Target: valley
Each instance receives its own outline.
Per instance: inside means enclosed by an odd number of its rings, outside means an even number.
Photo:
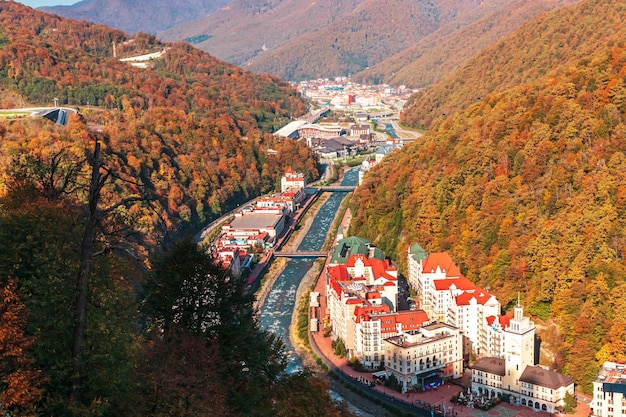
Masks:
[[[491,295],[499,303],[489,315],[472,310],[471,322],[488,332],[514,332],[509,323],[536,322],[538,359],[521,361],[537,374],[563,376],[553,388],[523,378],[519,392],[501,385],[520,381],[482,368],[530,348],[530,340],[486,353],[487,340],[462,323],[457,328],[475,343],[464,347],[464,373],[472,375],[471,392],[518,403],[532,411],[566,412],[576,405],[568,381],[575,380],[575,394],[592,396],[589,413],[595,417],[625,415],[620,382],[626,359],[626,183],[622,174],[626,166],[626,8],[620,0],[503,0],[267,1],[247,0],[173,3],[92,0],[69,7],[35,10],[13,1],[0,2],[0,237],[0,282],[3,293],[0,305],[0,411],[13,416],[216,415],[232,416],[351,415],[329,398],[327,381],[307,372],[289,373],[282,338],[257,321],[246,279],[199,248],[192,236],[221,217],[258,198],[267,206],[286,172],[295,172],[310,183],[344,165],[359,168],[359,184],[348,204],[352,219],[345,235],[369,241],[373,253],[393,262],[383,273],[386,281],[360,307],[391,314],[393,275],[409,276],[413,266],[407,254],[418,242],[418,255],[446,254],[449,264],[436,266],[472,291]],[[429,375],[416,375],[417,363],[383,360],[394,354],[379,350],[369,355],[359,329],[377,322],[354,314],[357,302],[336,299],[328,312],[328,334],[342,359],[385,374],[388,389],[432,388]],[[399,349],[422,332],[467,313],[459,287],[440,289],[432,294],[416,285],[409,297],[417,311],[428,311],[438,321],[410,330],[394,326],[375,346],[395,340]],[[287,290],[274,300],[279,310],[288,305],[295,291]],[[423,360],[438,367],[444,359],[428,354]],[[340,301],[343,321],[333,320]],[[507,317],[523,304],[523,316]],[[38,118],[28,109],[47,109]],[[357,284],[345,288],[355,297]]]

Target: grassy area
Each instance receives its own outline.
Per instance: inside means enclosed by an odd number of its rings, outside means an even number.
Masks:
[[[17,117],[17,118],[26,117],[30,116],[31,112],[26,111],[2,109],[1,111],[0,109],[0,117],[6,118],[10,118]]]

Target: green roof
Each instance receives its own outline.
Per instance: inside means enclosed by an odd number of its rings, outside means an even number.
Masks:
[[[417,261],[425,260],[428,256],[427,252],[417,243],[412,244],[409,249],[409,254]]]
[[[373,253],[374,254],[370,257],[373,258],[381,260],[385,260],[385,256],[384,252],[380,249],[378,248],[374,248]]]
[[[362,254],[367,255],[370,241],[366,239],[354,236],[350,236],[338,241],[334,249],[330,262],[338,264],[345,264],[348,257],[357,254]]]

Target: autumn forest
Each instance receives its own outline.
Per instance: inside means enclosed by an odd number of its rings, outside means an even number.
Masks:
[[[138,34],[132,38],[117,30],[37,12],[17,3],[4,1],[0,3],[0,109],[59,105],[79,110],[64,127],[43,118],[28,118],[20,114],[0,119],[0,317],[0,414],[15,416],[99,416],[268,415],[344,415],[329,399],[325,382],[308,372],[284,376],[286,363],[282,341],[259,328],[252,309],[253,295],[243,293],[243,281],[218,268],[210,257],[189,237],[202,225],[255,196],[274,190],[287,166],[304,173],[309,180],[318,177],[317,159],[303,143],[275,138],[270,133],[306,107],[289,84],[267,75],[253,75],[184,44],[161,44],[152,35]],[[166,54],[147,69],[135,68],[117,58],[166,50]]]
[[[288,83],[268,74],[256,75],[217,59],[184,43],[164,43],[144,32],[130,36],[116,29],[39,12],[12,1],[0,1],[0,109],[61,106],[77,110],[66,126],[18,113],[0,121],[0,414],[15,416],[175,416],[198,415],[243,416],[349,416],[329,399],[326,382],[309,371],[286,376],[283,341],[258,327],[253,308],[253,296],[244,292],[244,282],[217,267],[192,237],[200,227],[253,197],[275,190],[288,166],[314,180],[320,174],[317,156],[301,141],[276,138],[270,133],[307,111],[307,104]],[[541,363],[575,378],[581,391],[588,392],[600,364],[606,360],[626,361],[626,40],[626,4],[612,0],[583,0],[572,6],[543,14],[443,75],[432,86],[410,97],[400,119],[404,125],[425,130],[424,136],[387,157],[369,172],[351,200],[352,222],[349,234],[365,237],[399,263],[403,273],[407,248],[416,241],[429,252],[448,251],[466,276],[495,295],[509,311],[519,294],[541,337]],[[164,52],[145,68],[136,68],[119,59],[152,52]]]
[[[575,377],[581,390],[588,392],[602,362],[626,360],[626,176],[626,50],[624,26],[626,7],[622,1],[585,1],[561,11],[546,14],[472,59],[431,89],[413,97],[402,118],[406,124],[430,128],[423,141],[412,143],[380,164],[355,193],[353,233],[367,236],[395,259],[406,263],[406,249],[417,241],[428,251],[448,251],[467,277],[493,293],[509,311],[520,293],[527,310],[537,322],[542,343],[541,363]]]

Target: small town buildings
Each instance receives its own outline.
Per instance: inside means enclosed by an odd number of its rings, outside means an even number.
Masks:
[[[440,385],[443,380],[459,378],[463,373],[461,336],[457,328],[444,323],[434,323],[422,327],[418,330],[406,331],[399,335],[384,339],[385,351],[385,366],[387,377],[394,376],[401,385],[403,393],[414,388],[427,389]]]
[[[303,173],[298,173],[294,172],[290,166],[286,172],[281,178],[281,193],[301,191],[306,188],[306,179]]]
[[[241,273],[243,268],[249,265],[252,257],[243,250],[238,247],[224,246],[220,246],[215,248],[212,254],[217,263],[222,266],[222,268],[230,270],[234,276],[239,276]]]
[[[340,125],[330,125],[308,124],[304,124],[298,128],[298,134],[299,138],[309,139],[312,138],[324,138],[328,139],[347,134],[345,128]]]
[[[326,138],[316,137],[307,139],[308,146],[316,152],[323,158],[328,158],[332,159],[340,157],[346,157],[354,152],[358,146],[358,144],[344,136],[332,136],[334,137]]]
[[[622,362],[605,362],[601,368],[593,383],[593,398],[590,404],[591,410],[591,415],[597,417],[615,417],[626,416],[626,363]]]
[[[394,151],[403,147],[403,142],[400,141],[396,142],[392,141],[388,141],[388,142],[381,144],[377,149],[375,154],[376,162],[380,162],[384,156],[391,154]]]
[[[300,204],[306,199],[306,179],[304,174],[294,172],[290,167],[281,179],[281,192],[258,198],[255,206],[244,206],[235,213],[234,218],[230,223],[222,226],[221,232],[211,246],[211,251],[218,261],[223,263],[236,258],[232,253],[233,248],[239,248],[241,253],[246,253],[251,248],[267,248],[273,246],[286,227],[287,217],[298,209]],[[248,260],[242,264],[242,268],[238,268],[234,265],[234,271],[247,267],[250,262]]]
[[[265,244],[273,245],[276,239],[283,231],[285,227],[285,218],[281,210],[254,210],[246,213],[240,212],[236,213],[235,217],[231,223],[222,226],[222,234],[225,236],[220,236],[219,240],[223,242],[226,238],[230,245],[249,247],[252,241],[259,241],[261,238]]]
[[[358,177],[358,185],[361,185],[363,181],[365,174],[366,173],[377,164],[376,160],[374,159],[365,159],[359,168]]]
[[[361,135],[370,135],[371,131],[371,126],[368,124],[354,124],[350,125],[350,133],[349,131],[350,136],[357,137],[361,137]]]
[[[368,120],[368,116],[366,112],[364,111],[355,111],[353,115],[354,119],[359,122],[363,122]]]
[[[295,120],[282,127],[273,134],[285,138],[295,139],[299,139],[299,129],[303,126],[307,124],[307,121],[303,120]]]

